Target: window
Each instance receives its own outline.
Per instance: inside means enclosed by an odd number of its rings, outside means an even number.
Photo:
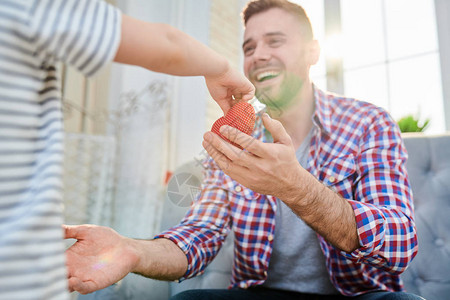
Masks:
[[[439,52],[434,4],[434,0],[416,0],[412,1],[404,0],[389,1],[383,0],[342,0],[341,9],[343,52],[344,84],[345,94],[371,102],[387,109],[396,120],[406,115],[411,114],[423,120],[427,118],[431,120],[428,132],[441,132],[445,130],[445,122],[439,58]]]
[[[438,40],[434,0],[398,0],[394,1],[380,0],[298,0],[294,2],[303,6],[311,19],[315,33],[322,46],[322,56],[319,64],[311,70],[311,78],[322,88],[337,92],[369,102],[384,108],[397,120],[406,115],[411,114],[423,121],[428,118],[431,120],[427,133],[439,133],[445,131],[445,114]],[[341,73],[337,78],[338,84],[330,84],[331,76],[326,77],[326,70],[338,69]],[[336,23],[335,20],[340,20],[336,27],[337,36],[325,36],[326,26],[330,27],[330,23]],[[331,57],[339,59],[324,60]],[[341,88],[333,89],[336,85]]]

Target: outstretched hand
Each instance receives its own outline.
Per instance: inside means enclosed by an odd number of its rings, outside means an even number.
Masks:
[[[105,227],[90,225],[85,225],[73,226],[63,225],[66,239],[72,238],[78,240],[66,252],[67,258],[68,278],[70,291],[77,291],[84,295],[109,286],[125,277],[134,267],[137,264],[138,258],[130,248],[128,239],[120,235],[112,229]]]
[[[233,105],[240,101],[249,101],[254,97],[255,89],[251,82],[242,74],[233,68],[228,67],[227,71],[221,75],[216,77],[204,77],[209,91],[212,97],[219,105],[224,113],[225,115]]]
[[[302,168],[296,159],[295,152],[291,139],[280,122],[272,119],[267,114],[263,114],[263,120],[264,126],[273,135],[274,143],[264,143],[229,126],[221,126],[221,134],[233,142],[242,146],[246,151],[240,149],[223,140],[217,135],[211,132],[207,132],[204,136],[203,146],[218,165],[226,174],[243,185],[259,193],[272,195],[284,200],[288,201],[298,196],[296,189],[302,184],[302,174],[307,171]]]

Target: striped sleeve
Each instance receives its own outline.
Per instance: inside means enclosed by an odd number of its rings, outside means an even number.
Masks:
[[[100,0],[35,0],[34,5],[30,7],[30,40],[35,44],[36,53],[44,59],[53,58],[75,67],[86,76],[91,76],[114,58],[120,41],[121,15],[118,9]]]

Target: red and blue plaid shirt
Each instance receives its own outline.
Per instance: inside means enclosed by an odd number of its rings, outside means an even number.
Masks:
[[[402,283],[399,276],[406,268],[417,252],[417,240],[414,222],[412,196],[405,166],[407,155],[397,125],[384,110],[368,103],[325,93],[315,88],[316,109],[313,119],[315,133],[311,140],[307,170],[321,182],[349,201],[354,210],[360,244],[360,248],[349,254],[338,249],[319,236],[320,246],[326,258],[326,264],[332,283],[341,294],[352,296],[375,290],[402,291]],[[235,235],[234,262],[230,287],[247,287],[261,284],[265,281],[272,249],[272,243],[275,227],[276,197],[256,193],[233,180],[222,172],[210,157],[206,162],[205,176],[201,193],[179,225],[157,236],[173,240],[185,253],[188,260],[188,269],[182,280],[202,273],[218,252],[229,230],[233,230]],[[265,132],[259,117],[253,135],[258,139],[266,141]]]

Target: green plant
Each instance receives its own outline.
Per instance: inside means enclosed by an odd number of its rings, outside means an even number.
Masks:
[[[401,132],[424,132],[428,125],[429,125],[430,119],[426,119],[420,126],[419,123],[419,118],[416,118],[412,115],[408,115],[404,117],[403,117],[398,121],[397,122]]]

